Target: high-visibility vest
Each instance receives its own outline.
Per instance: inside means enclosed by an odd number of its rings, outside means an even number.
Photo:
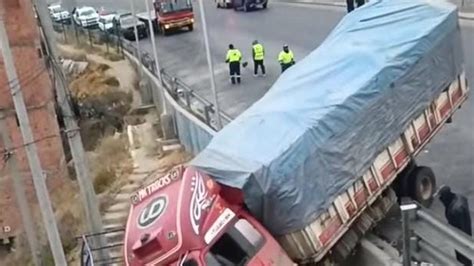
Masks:
[[[238,62],[240,61],[242,56],[240,51],[237,49],[229,49],[227,53],[226,60],[227,61],[230,63],[233,62]]]
[[[254,45],[253,44],[254,60],[263,60],[264,58],[264,46],[258,43]]]
[[[292,51],[290,50],[287,54],[285,51],[281,51],[279,55],[278,60],[281,64],[288,64],[294,61],[294,57]]]

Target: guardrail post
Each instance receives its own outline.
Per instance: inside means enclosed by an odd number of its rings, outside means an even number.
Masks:
[[[175,77],[174,76],[171,80],[171,91],[174,92],[172,93],[176,95],[177,93],[177,89],[178,91],[177,86],[178,88],[177,83],[177,78]]]
[[[409,204],[405,204],[401,206],[402,219],[403,237],[403,266],[410,266],[411,264],[411,244],[410,246],[411,238],[410,221],[410,217],[414,214],[417,208],[417,205],[413,203]]]
[[[211,118],[210,114],[211,110],[211,106],[209,105],[205,105],[204,109],[204,113],[205,119],[207,125],[211,125]]]
[[[64,39],[64,43],[67,44],[68,42],[67,34],[66,29],[64,21],[63,23],[61,23],[63,31]]]
[[[182,90],[184,95],[186,105],[189,109],[191,107],[190,92],[189,92],[186,90]]]
[[[90,43],[90,47],[93,48],[92,38],[91,31],[90,29],[87,29],[89,41]]]

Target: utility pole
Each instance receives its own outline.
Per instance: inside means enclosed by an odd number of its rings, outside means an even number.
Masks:
[[[92,233],[98,233],[103,231],[103,226],[98,203],[90,175],[89,167],[87,162],[79,129],[69,102],[67,96],[67,84],[62,71],[56,60],[58,59],[56,41],[53,30],[52,23],[49,17],[47,6],[44,0],[34,0],[48,49],[53,69],[58,78],[58,81],[55,87],[57,96],[57,102],[59,103],[64,120],[66,129],[65,131],[68,139],[74,164],[86,218],[88,230]],[[101,238],[101,245],[104,243]]]
[[[5,66],[8,81],[12,84],[9,87],[18,119],[26,153],[28,160],[32,177],[38,200],[41,213],[55,264],[59,266],[67,265],[53,210],[49,196],[41,165],[30,126],[27,110],[23,97],[20,85],[14,63],[5,27],[3,20],[0,20],[0,37],[1,51]]]
[[[18,168],[18,165],[15,153],[13,150],[12,140],[11,139],[4,121],[5,116],[0,110],[0,131],[1,137],[5,151],[8,153],[8,158],[5,162],[8,166],[13,182],[13,186],[15,193],[17,203],[21,214],[22,222],[30,249],[32,256],[33,262],[35,266],[41,266],[41,255],[37,237],[30,208],[26,197],[26,193],[23,180]]]
[[[208,36],[207,25],[204,6],[203,5],[203,0],[198,0],[201,13],[201,17],[203,28],[203,32],[205,44],[207,60],[208,64],[210,77],[211,81],[211,87],[213,95],[214,101],[214,105],[216,114],[217,124],[217,128],[218,130],[222,129],[222,122],[220,114],[220,110],[218,102],[218,98],[217,93],[214,72],[213,63],[210,51],[210,48]]]
[[[150,30],[150,34],[154,59],[155,65],[156,73],[160,82],[161,88],[161,90],[160,90],[163,114],[167,114],[166,105],[165,99],[164,84],[162,79],[161,70],[158,59],[156,45],[155,41],[154,28],[153,26],[151,13],[149,7],[149,0],[143,0],[145,1],[146,11],[150,19],[148,19],[148,26]],[[157,95],[154,89],[153,91],[153,95]],[[156,105],[157,100],[154,100]]]

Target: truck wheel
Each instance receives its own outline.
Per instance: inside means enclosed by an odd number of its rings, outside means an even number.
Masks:
[[[267,7],[268,2],[265,2],[263,5],[263,9],[266,9]]]
[[[189,25],[188,28],[189,31],[193,31],[193,25]]]
[[[248,12],[250,8],[249,9],[249,5],[245,2],[244,1],[243,10],[244,12]]]
[[[423,207],[428,207],[432,204],[433,200],[433,194],[435,193],[436,185],[436,181],[435,176],[431,168],[427,167],[419,166],[414,169],[410,174],[410,197],[420,203]]]

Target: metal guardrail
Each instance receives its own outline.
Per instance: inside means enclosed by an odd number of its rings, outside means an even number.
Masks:
[[[106,44],[107,50],[115,48],[117,52],[123,55],[123,49],[131,54],[136,58],[140,58],[142,64],[157,78],[157,72],[153,57],[147,51],[140,51],[140,56],[138,56],[138,51],[133,41],[127,40],[114,32],[105,32],[98,29],[85,29],[71,24],[55,23],[54,27],[56,31],[63,32],[63,37],[66,42],[79,42],[79,39],[86,40],[85,44],[91,47],[100,44]],[[217,131],[218,129],[216,122],[216,112],[214,104],[198,94],[181,79],[167,72],[165,68],[160,70],[163,78],[163,84],[167,90],[179,104],[190,112],[200,120],[213,129]],[[227,114],[221,111],[219,114],[224,125],[230,123],[233,119]],[[73,39],[67,32],[74,33]]]
[[[454,256],[454,250],[460,253],[474,261],[474,240],[466,234],[455,228],[445,223],[438,218],[429,210],[415,203],[401,205],[402,215],[403,237],[403,265],[410,266],[412,258],[419,261],[427,261],[437,265],[461,265]],[[443,247],[437,246],[437,244],[442,244]]]
[[[82,242],[81,249],[81,266],[88,266],[111,265],[115,263],[119,263],[124,262],[124,258],[122,254],[122,248],[124,244],[122,241],[112,241],[113,243],[108,242],[108,245],[100,245],[100,238],[104,239],[108,239],[108,237],[113,237],[114,234],[119,234],[124,232],[126,230],[123,228],[116,228],[99,233],[91,234],[86,234],[76,238]]]

